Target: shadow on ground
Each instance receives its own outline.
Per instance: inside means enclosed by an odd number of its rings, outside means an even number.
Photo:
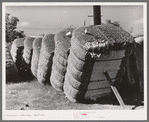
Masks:
[[[125,105],[132,105],[135,106],[131,109],[134,109],[138,107],[139,106],[144,106],[144,93],[142,92],[138,92],[138,90],[136,90],[136,86],[134,85],[130,85],[130,86],[127,90],[123,91],[124,90],[119,91],[120,94],[123,100]],[[116,105],[120,105],[113,92],[112,92],[110,96],[104,96],[106,97],[99,98],[95,100],[91,100],[89,99],[81,103],[88,104],[103,104]]]

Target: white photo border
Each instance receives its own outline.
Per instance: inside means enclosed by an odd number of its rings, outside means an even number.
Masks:
[[[147,3],[145,2],[3,2],[2,5],[2,54],[2,69],[3,73],[2,74],[2,119],[5,120],[147,120]],[[69,6],[72,5],[79,6],[104,5],[142,5],[143,7],[144,27],[144,110],[27,110],[23,111],[19,110],[6,110],[6,85],[5,80],[6,82],[6,77],[5,71],[6,73],[5,64],[5,10],[7,6]],[[85,118],[74,118],[73,113],[77,113],[78,114],[83,113],[87,113],[89,116]],[[34,114],[40,114],[40,116],[38,117],[34,116]],[[18,116],[22,114],[23,116]]]

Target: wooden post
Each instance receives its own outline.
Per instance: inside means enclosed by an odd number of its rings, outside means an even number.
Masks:
[[[93,7],[93,12],[94,16],[93,14],[94,20],[94,25],[101,25],[101,7],[98,5],[99,6],[95,5]]]

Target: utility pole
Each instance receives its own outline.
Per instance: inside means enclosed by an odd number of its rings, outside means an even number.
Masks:
[[[84,19],[84,26],[86,26],[86,21]]]
[[[101,23],[101,10],[100,6],[93,6],[94,18],[94,25],[100,25]]]
[[[93,8],[93,15],[89,15],[88,17],[94,17],[94,25],[101,25],[101,9],[100,5],[94,5]]]

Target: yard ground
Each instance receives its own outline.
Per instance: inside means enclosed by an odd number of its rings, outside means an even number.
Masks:
[[[73,103],[68,100],[63,92],[59,92],[55,90],[52,86],[47,86],[47,87],[40,85],[36,79],[32,79],[34,80],[19,82],[21,83],[10,83],[6,85],[6,109],[9,110],[117,110],[122,109],[115,97],[114,99],[109,98],[99,99],[93,102],[87,103]],[[138,93],[132,93],[128,95],[127,94],[124,98],[123,96],[124,103],[126,104],[126,109],[129,110],[134,109],[132,110],[140,109],[144,109],[143,94]]]

